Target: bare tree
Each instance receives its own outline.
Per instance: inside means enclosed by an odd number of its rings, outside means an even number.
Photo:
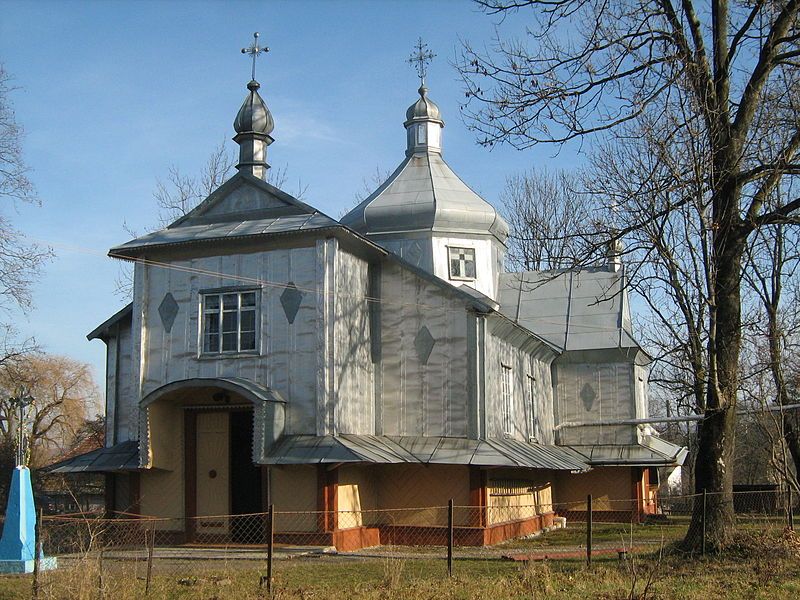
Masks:
[[[153,195],[157,208],[155,225],[147,230],[151,232],[166,227],[181,217],[186,215],[226,181],[231,175],[238,158],[235,154],[227,150],[223,141],[212,152],[198,175],[192,176],[185,174],[174,165],[169,167],[166,179],[157,179]],[[123,298],[130,298],[133,290],[133,276],[132,267],[127,263],[122,263],[119,268],[114,293]],[[282,168],[268,170],[268,182],[279,188],[287,182],[287,168]],[[123,227],[128,234],[135,238],[139,236],[139,232],[124,223]],[[308,190],[299,180],[297,198],[301,198]]]
[[[707,302],[706,391],[695,466],[695,490],[711,492],[706,518],[709,546],[719,549],[730,542],[735,525],[732,498],[734,434],[742,336],[742,263],[754,232],[760,228],[797,222],[800,198],[784,198],[778,206],[766,202],[778,185],[800,174],[800,130],[796,103],[800,90],[798,0],[739,2],[711,0],[708,7],[691,0],[621,0],[609,3],[579,0],[478,0],[489,12],[508,16],[527,7],[532,22],[525,42],[496,38],[494,50],[480,51],[466,45],[459,67],[467,88],[466,118],[484,144],[507,143],[522,149],[538,143],[559,143],[600,133],[613,144],[625,135],[623,126],[645,115],[657,123],[681,106],[686,118],[673,120],[679,133],[695,127],[703,143],[703,154],[692,157],[700,166],[709,240]],[[694,515],[683,547],[697,550],[701,539],[701,515],[699,509]],[[693,194],[677,191],[666,211],[670,212],[693,200]],[[645,224],[637,220],[613,231],[620,238]],[[679,183],[692,174],[682,169]]]
[[[593,196],[583,192],[581,180],[577,175],[563,170],[553,172],[531,169],[526,172],[508,176],[500,197],[504,217],[509,224],[508,259],[514,267],[525,270],[552,270],[572,267],[577,260],[590,260],[586,253],[592,252],[592,243],[580,234],[593,230],[598,207],[593,205]]]
[[[743,389],[761,405],[772,404],[781,407],[797,402],[796,390],[792,387],[792,374],[796,371],[800,357],[800,312],[798,306],[800,287],[800,231],[789,229],[783,224],[771,228],[759,230],[754,237],[754,242],[748,249],[744,279],[753,299],[753,317],[747,325],[751,345],[755,346],[748,367],[758,393],[754,393],[746,384]],[[781,473],[782,479],[797,488],[797,476],[800,472],[800,416],[797,411],[767,411],[761,420],[767,435],[778,438],[770,446],[779,448],[772,460],[775,469]],[[760,377],[762,372],[769,375],[765,383]],[[779,436],[772,436],[774,431],[780,432]]]
[[[15,229],[6,215],[11,205],[16,202],[39,203],[32,183],[28,177],[29,170],[22,157],[22,140],[23,130],[17,123],[10,96],[13,89],[11,77],[0,62],[0,200],[7,200],[0,214],[0,307],[7,309],[14,305],[27,311],[32,305],[31,284],[40,273],[43,265],[51,256],[51,251],[34,244],[27,243],[22,233]]]

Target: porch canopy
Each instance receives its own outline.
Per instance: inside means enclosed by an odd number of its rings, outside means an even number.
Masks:
[[[513,467],[580,472],[588,471],[590,467],[585,457],[569,448],[496,438],[475,439],[444,437],[354,435],[342,434],[337,436],[285,435],[268,450],[264,463],[274,465],[358,463],[393,464],[405,463]]]
[[[139,470],[139,458],[138,441],[131,440],[119,443],[109,447],[98,448],[87,453],[72,457],[48,466],[44,470],[51,473],[63,474],[72,473],[98,473],[132,471]]]

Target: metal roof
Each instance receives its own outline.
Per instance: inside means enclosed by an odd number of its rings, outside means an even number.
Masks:
[[[687,449],[650,435],[643,437],[639,444],[617,445],[570,446],[572,450],[580,455],[593,466],[625,465],[630,466],[678,466],[683,464],[688,454]]]
[[[407,231],[432,230],[450,233],[470,233],[493,234],[504,242],[508,234],[508,226],[493,206],[488,203],[471,189],[458,177],[437,152],[427,152],[406,157],[393,174],[370,196],[341,219],[342,223],[361,233],[368,234]]]
[[[337,221],[311,206],[302,202],[268,183],[247,173],[238,172],[194,209],[167,227],[140,237],[111,249],[108,254],[115,257],[131,257],[153,248],[202,242],[239,239],[290,233],[314,231],[342,227]],[[243,196],[235,201],[226,201],[234,192]]]
[[[533,271],[501,274],[499,291],[500,311],[511,320],[538,334],[557,346],[566,350],[583,350],[617,348],[640,348],[633,336],[623,272],[598,268],[575,271]]]
[[[130,471],[139,469],[139,459],[138,440],[129,440],[115,445],[94,450],[85,454],[73,457],[46,467],[44,471],[61,474],[70,473],[96,473],[120,471]]]
[[[509,439],[490,438],[485,440],[445,437],[401,436],[380,436],[343,434],[335,436],[291,435],[282,437],[267,453],[267,464],[312,464],[361,463],[394,464],[407,463],[464,465],[502,467],[520,467],[552,470],[585,471],[590,468],[583,456],[569,448],[530,443]]]
[[[132,318],[132,303],[129,303],[97,327],[87,335],[87,340],[100,339],[105,340],[111,327],[118,323]]]

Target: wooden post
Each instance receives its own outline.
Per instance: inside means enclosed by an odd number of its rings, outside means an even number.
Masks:
[[[38,512],[38,520],[37,518],[34,534],[34,550],[35,554],[34,559],[33,582],[32,587],[32,597],[34,600],[39,597],[39,591],[40,587],[39,583],[40,567],[40,559],[42,552],[42,542],[41,529],[43,518],[43,512],[41,507]]]
[[[447,560],[448,577],[452,577],[453,552],[454,536],[454,506],[453,499],[448,500],[448,537]]]
[[[794,531],[793,512],[793,499],[792,488],[788,486],[788,507],[787,514],[788,526],[789,530]]]
[[[587,565],[591,567],[592,559],[592,540],[593,518],[592,494],[587,495],[587,540],[586,545],[587,561]]]
[[[146,578],[145,591],[145,595],[149,595],[150,587],[151,583],[152,569],[154,550],[155,528],[155,522],[151,522],[149,530],[149,535],[146,533],[147,551],[148,549]]]
[[[268,597],[272,597],[273,564],[274,544],[274,505],[270,504],[268,508],[267,527],[267,571],[266,576],[262,576],[260,582],[262,588],[266,585]]]
[[[701,548],[702,556],[706,556],[706,522],[707,500],[707,491],[704,487],[702,495],[702,517],[701,522],[702,526],[701,535]]]

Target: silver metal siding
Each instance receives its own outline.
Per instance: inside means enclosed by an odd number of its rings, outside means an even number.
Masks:
[[[466,436],[468,427],[467,406],[468,400],[467,379],[467,312],[462,301],[453,297],[440,287],[395,264],[387,262],[383,266],[381,276],[381,289],[384,302],[381,312],[382,352],[382,399],[383,431],[385,435]],[[426,364],[421,363],[414,345],[415,338],[424,325],[436,341]]]

